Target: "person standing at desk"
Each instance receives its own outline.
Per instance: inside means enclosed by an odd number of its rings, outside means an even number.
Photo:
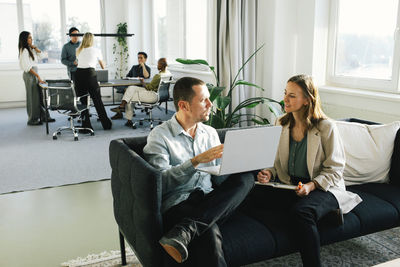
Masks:
[[[103,70],[104,68],[101,52],[97,48],[93,47],[93,41],[94,37],[92,33],[88,32],[84,34],[82,42],[76,52],[78,63],[75,80],[76,80],[75,89],[78,96],[80,96],[89,93],[92,99],[103,128],[103,129],[108,130],[112,128],[112,122],[107,116],[101,97],[100,90],[95,69],[98,62]],[[85,128],[92,128],[89,115],[89,111],[85,110],[82,114],[83,118],[82,126]],[[85,106],[87,103],[87,99],[82,97],[81,101]]]
[[[19,42],[18,46],[19,54],[19,63],[20,67],[23,71],[23,79],[25,84],[26,92],[26,106],[28,117],[27,125],[42,125],[42,122],[46,120],[45,116],[45,112],[43,110],[44,105],[43,100],[43,96],[42,91],[38,84],[39,83],[45,83],[41,78],[38,73],[37,64],[37,60],[42,58],[42,54],[40,49],[33,45],[32,40],[32,35],[26,31],[22,31],[19,36]],[[47,118],[48,122],[52,122],[56,121],[47,114]]]
[[[132,67],[126,76],[127,77],[141,77],[146,79],[150,77],[151,75],[151,71],[150,67],[146,65],[147,58],[147,54],[144,52],[138,52],[137,56],[138,58],[138,65],[133,65]]]
[[[70,41],[63,46],[61,54],[61,63],[67,66],[68,75],[70,79],[74,82],[75,82],[75,75],[77,68],[76,51],[78,47],[79,47],[81,43],[78,36],[71,36],[71,34],[78,34],[79,30],[75,27],[71,27],[69,30]]]

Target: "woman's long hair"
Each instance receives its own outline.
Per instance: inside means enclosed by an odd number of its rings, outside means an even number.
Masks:
[[[30,32],[26,31],[22,31],[19,36],[19,40],[18,47],[19,53],[18,57],[20,57],[20,56],[23,51],[23,49],[27,49],[28,52],[30,57],[34,60],[34,56],[32,50],[28,44],[28,38],[30,34]]]
[[[77,50],[76,53],[77,57],[83,49],[86,48],[93,46],[93,41],[94,37],[92,33],[88,32],[86,32],[83,37],[81,44]]]
[[[318,125],[319,122],[324,119],[327,119],[327,117],[322,110],[321,105],[320,99],[317,87],[315,86],[313,81],[311,77],[307,75],[301,74],[302,75],[297,75],[290,78],[286,83],[292,82],[298,85],[302,89],[303,95],[309,100],[309,104],[302,107],[303,115],[303,120],[306,125],[306,129],[310,129]],[[281,125],[287,125],[289,122],[289,127],[294,127],[294,117],[292,113],[288,113],[283,116],[280,120]]]

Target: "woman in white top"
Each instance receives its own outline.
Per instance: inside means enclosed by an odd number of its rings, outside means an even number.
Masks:
[[[162,77],[172,77],[171,73],[167,69],[168,64],[167,63],[166,58],[159,58],[157,66],[159,73],[154,76],[150,83],[146,84],[144,83],[144,79],[140,78],[141,83],[142,87],[136,86],[129,86],[126,90],[123,96],[121,104],[117,107],[110,110],[117,113],[110,119],[120,119],[123,117],[122,114],[126,106],[126,112],[125,116],[127,120],[125,124],[126,126],[131,127],[133,126],[132,118],[134,115],[134,106],[129,105],[130,102],[136,102],[140,101],[150,103],[154,103],[158,101],[158,88]]]
[[[101,97],[100,90],[95,70],[97,64],[98,62],[103,70],[104,66],[101,53],[97,48],[93,47],[93,41],[94,37],[92,33],[86,32],[83,37],[82,42],[76,52],[76,56],[78,63],[75,81],[75,89],[78,96],[80,96],[89,93],[92,99],[98,115],[104,129],[106,130],[111,129],[112,125],[111,120],[107,116]],[[87,110],[83,112],[83,118],[82,127],[87,128],[92,128],[88,111]],[[85,106],[87,98],[82,98],[81,101]]]
[[[19,42],[18,46],[19,54],[19,63],[20,67],[23,71],[23,79],[25,84],[26,92],[26,106],[28,117],[27,125],[41,125],[43,120],[45,122],[45,114],[43,111],[43,98],[42,91],[38,84],[39,83],[44,83],[44,82],[39,75],[37,69],[37,60],[42,58],[42,53],[37,47],[33,45],[32,40],[32,35],[26,31],[22,31],[19,36]],[[53,122],[56,121],[48,116],[48,122]]]

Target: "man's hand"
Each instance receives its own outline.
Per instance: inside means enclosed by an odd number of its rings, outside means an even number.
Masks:
[[[263,169],[265,170],[261,170],[257,175],[258,182],[263,183],[268,183],[272,177],[272,172],[269,170]]]
[[[194,167],[196,167],[201,163],[207,163],[218,158],[220,158],[222,157],[223,149],[223,144],[216,146],[198,155],[191,159],[191,161]]]
[[[316,189],[316,185],[312,182],[308,182],[310,183],[303,184],[300,188],[300,186],[295,190],[296,194],[301,197],[306,196],[312,191]]]
[[[76,66],[78,65],[78,62],[76,60],[72,63]]]

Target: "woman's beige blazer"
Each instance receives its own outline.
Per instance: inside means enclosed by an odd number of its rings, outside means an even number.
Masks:
[[[356,194],[345,190],[345,184],[343,178],[343,173],[345,165],[345,155],[343,145],[338,131],[334,122],[330,120],[322,120],[317,127],[315,127],[308,131],[307,138],[307,168],[311,179],[317,181],[322,190],[331,192],[336,198],[343,213],[347,213],[363,200]],[[282,183],[290,184],[290,177],[288,173],[289,148],[290,136],[290,130],[288,124],[282,128],[278,149],[273,168],[268,169],[272,172],[274,179],[277,175]],[[276,124],[280,124],[278,119]]]

